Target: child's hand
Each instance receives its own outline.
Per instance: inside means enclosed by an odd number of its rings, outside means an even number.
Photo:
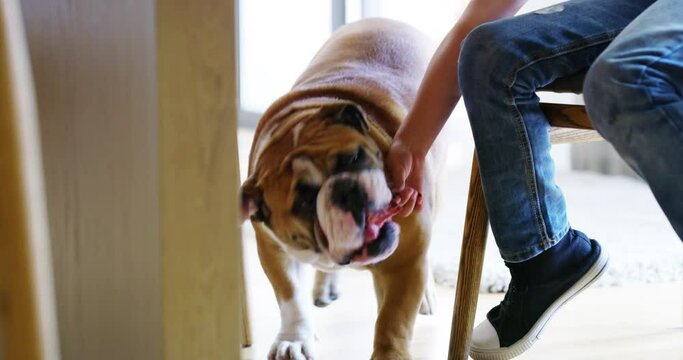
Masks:
[[[390,188],[394,196],[392,202],[401,208],[398,216],[407,217],[415,210],[420,210],[422,206],[422,172],[424,157],[414,155],[400,140],[393,142],[385,160],[385,170]]]

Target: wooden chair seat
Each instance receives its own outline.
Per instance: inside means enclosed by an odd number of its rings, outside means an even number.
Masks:
[[[469,345],[471,338],[481,278],[488,227],[488,216],[479,174],[476,151],[473,158],[465,223],[453,315],[448,360],[468,359]],[[552,144],[572,143],[594,141],[598,141],[602,139],[598,133],[594,130],[588,117],[584,106],[543,103],[541,107],[552,127],[549,132]],[[574,85],[582,83],[582,77],[573,82]]]
[[[541,108],[550,122],[551,128],[549,132],[552,144],[578,143],[603,140],[601,136],[593,128],[584,106],[580,105],[542,103]]]

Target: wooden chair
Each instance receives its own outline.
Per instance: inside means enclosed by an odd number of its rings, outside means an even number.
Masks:
[[[476,150],[473,158],[467,207],[453,315],[448,360],[468,359],[469,345],[471,338],[479,291],[488,229],[488,215],[480,179]],[[598,141],[602,139],[598,133],[593,128],[584,107],[580,105],[571,105],[543,103],[541,106],[551,125],[550,135],[552,144],[575,143],[593,141]],[[569,78],[565,78],[555,82],[548,90],[559,92],[568,92],[579,93],[583,80],[583,73]]]

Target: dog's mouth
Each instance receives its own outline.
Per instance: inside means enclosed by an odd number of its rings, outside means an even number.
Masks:
[[[395,205],[391,205],[378,211],[372,211],[368,210],[366,211],[364,232],[364,244],[371,243],[377,239],[381,233],[381,229],[390,221],[392,217],[396,215],[400,210],[399,206]]]
[[[363,233],[363,244],[357,249],[338,262],[341,265],[355,264],[360,265],[365,265],[383,260],[391,254],[396,249],[398,242],[398,225],[390,219],[400,211],[399,206],[391,205],[383,209],[377,210],[365,210]],[[329,247],[329,241],[316,216],[316,220],[314,225],[316,241],[320,247],[328,251]]]

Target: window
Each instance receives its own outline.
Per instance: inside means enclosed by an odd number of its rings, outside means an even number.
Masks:
[[[342,0],[301,0],[293,1],[271,0],[241,0],[239,4],[240,100],[240,125],[254,126],[260,116],[272,102],[287,92],[318,50],[330,35],[333,29],[345,23],[368,17],[387,17],[408,23],[426,33],[436,46],[450,29],[467,5],[468,0]],[[521,10],[524,12],[553,4],[560,0],[532,0]]]
[[[241,119],[242,123],[254,121],[253,117],[263,112],[276,99],[286,93],[314,55],[332,32],[332,1],[310,0],[287,1],[275,0],[248,0],[239,2],[240,87],[241,109],[247,115]]]

